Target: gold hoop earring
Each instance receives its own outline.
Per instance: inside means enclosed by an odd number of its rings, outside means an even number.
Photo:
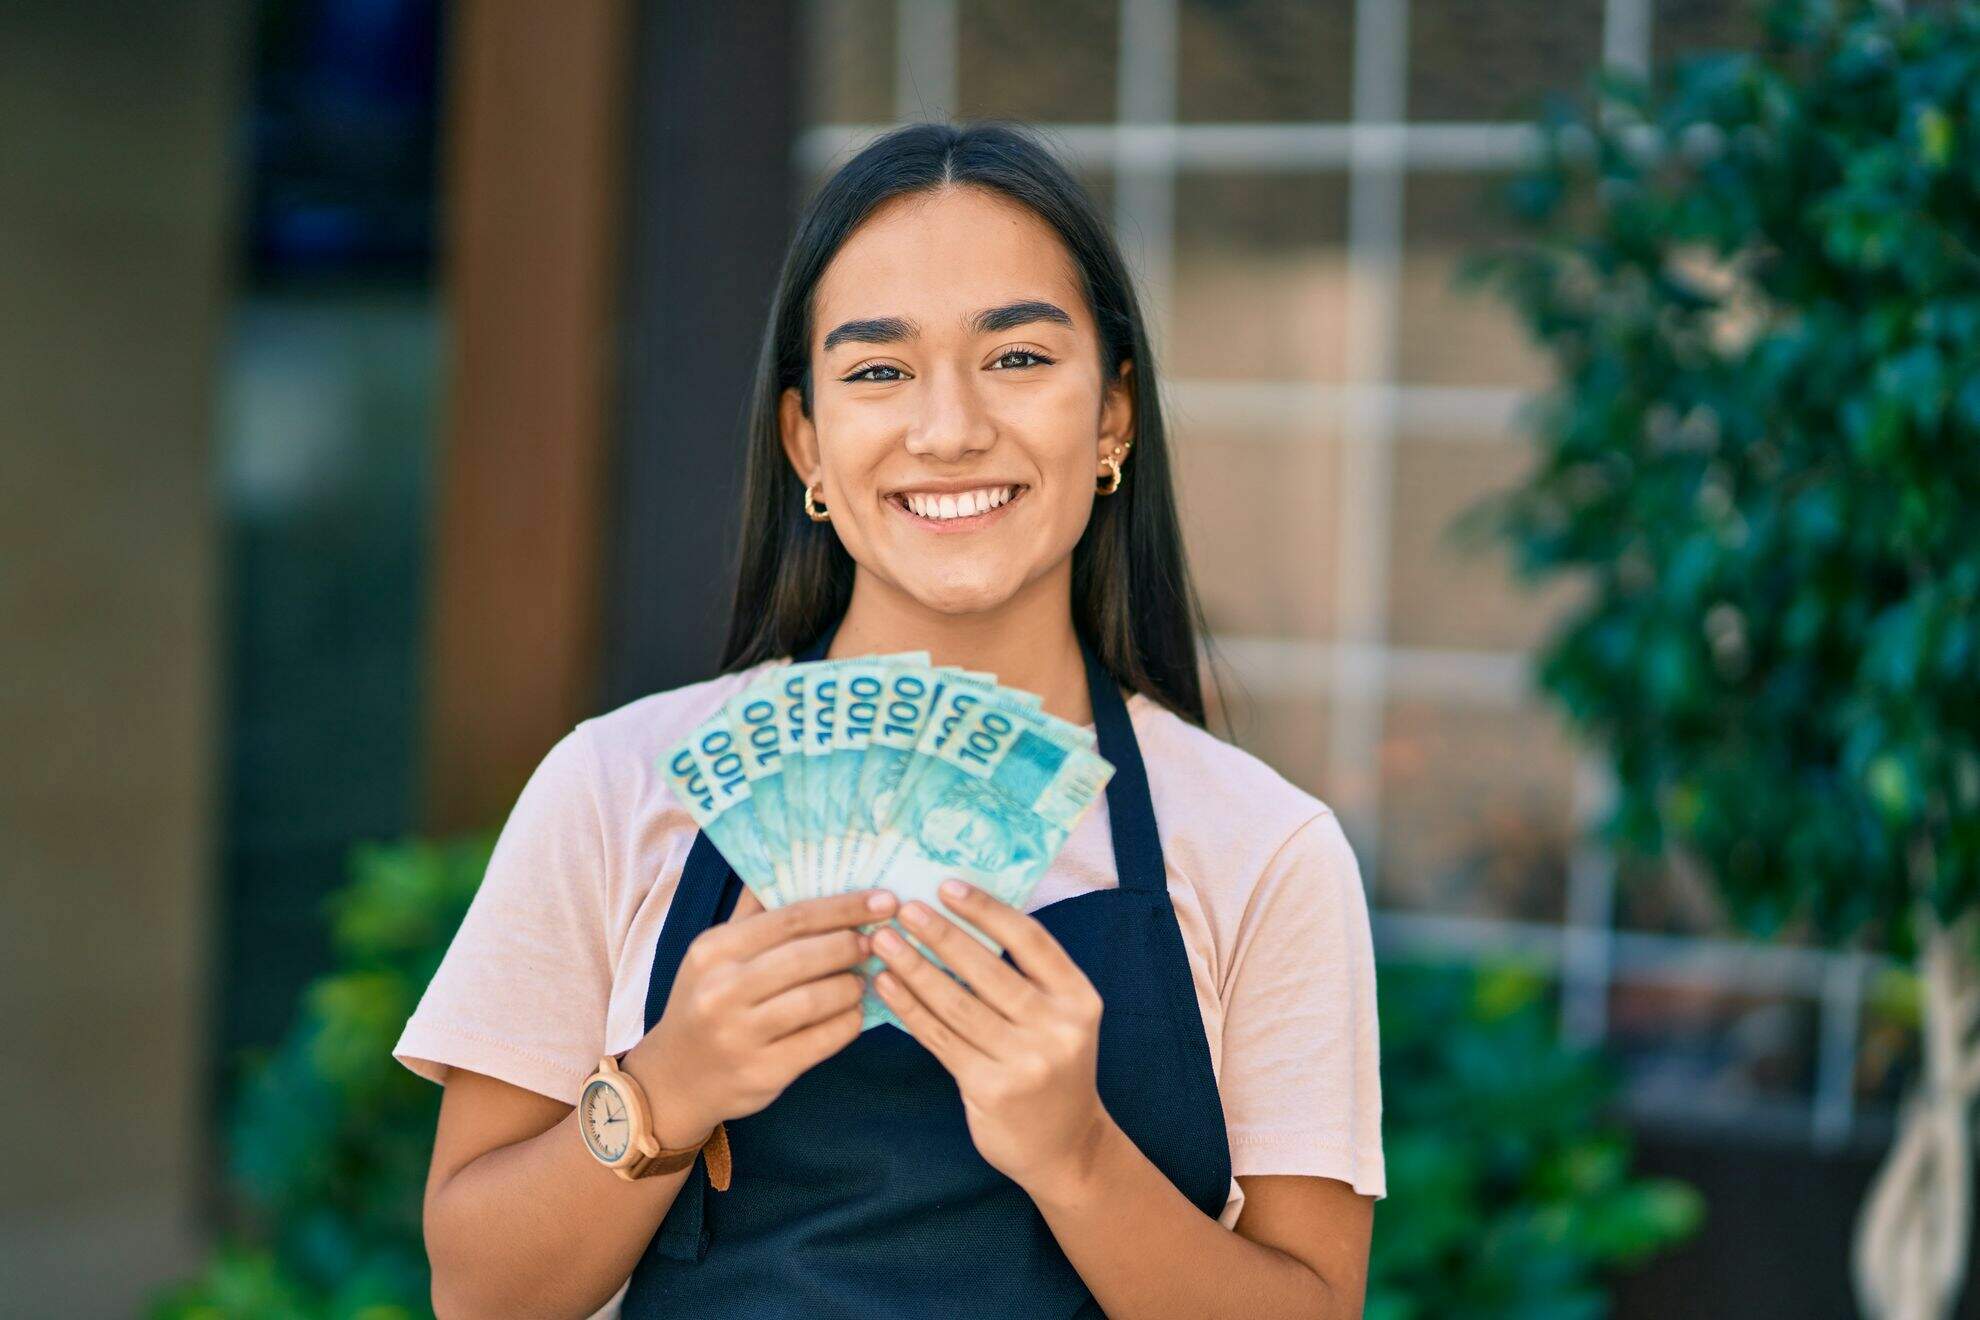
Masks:
[[[825,522],[830,520],[829,509],[820,509],[814,502],[813,487],[808,484],[805,488],[803,505],[807,515],[813,522]]]
[[[1096,484],[1096,493],[1100,495],[1110,495],[1119,489],[1122,478],[1122,471],[1119,459],[1127,454],[1127,446],[1118,448],[1115,455],[1109,456],[1101,460],[1102,465],[1110,469],[1108,484],[1102,485]]]

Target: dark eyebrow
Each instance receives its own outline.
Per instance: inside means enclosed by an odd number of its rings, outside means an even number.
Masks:
[[[982,310],[967,319],[968,328],[975,334],[991,334],[1042,321],[1059,324],[1069,328],[1073,326],[1072,318],[1057,305],[1041,300],[1020,300],[1011,303]]]
[[[903,341],[918,336],[918,329],[908,319],[897,317],[882,317],[847,321],[830,331],[824,338],[822,351],[828,352],[841,343],[885,344]]]
[[[973,334],[991,334],[1038,322],[1048,322],[1073,327],[1073,320],[1062,308],[1048,301],[1028,299],[984,309],[964,318],[965,327]],[[822,351],[827,352],[842,343],[886,344],[904,341],[918,336],[919,328],[911,319],[900,317],[879,317],[848,321],[834,328],[824,338]]]

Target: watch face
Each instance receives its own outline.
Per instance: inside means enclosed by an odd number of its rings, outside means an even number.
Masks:
[[[598,1158],[608,1162],[615,1162],[626,1154],[630,1139],[630,1122],[624,1097],[606,1080],[600,1079],[592,1082],[583,1093],[579,1104],[581,1129],[586,1142]]]

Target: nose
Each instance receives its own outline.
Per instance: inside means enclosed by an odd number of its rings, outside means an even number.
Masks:
[[[974,453],[989,449],[995,443],[996,429],[968,371],[938,367],[926,373],[927,388],[920,393],[921,410],[916,422],[908,431],[906,447],[910,453],[947,463],[959,461]]]

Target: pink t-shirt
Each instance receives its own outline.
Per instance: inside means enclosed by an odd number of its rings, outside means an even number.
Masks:
[[[1375,970],[1366,900],[1355,858],[1331,809],[1265,764],[1137,693],[1127,703],[1147,770],[1166,868],[1221,1096],[1234,1174],[1301,1174],[1340,1179],[1364,1195],[1384,1196]],[[394,1049],[394,1057],[419,1074],[442,1084],[450,1067],[464,1067],[572,1104],[601,1055],[629,1049],[643,1037],[645,998],[657,939],[698,826],[656,770],[661,754],[734,693],[788,657],[644,697],[580,723],[548,752],[518,797],[470,910]],[[1029,911],[1074,894],[1117,885],[1105,797],[1078,825],[1026,903]],[[1244,1196],[1234,1176],[1220,1222],[1235,1226]]]

